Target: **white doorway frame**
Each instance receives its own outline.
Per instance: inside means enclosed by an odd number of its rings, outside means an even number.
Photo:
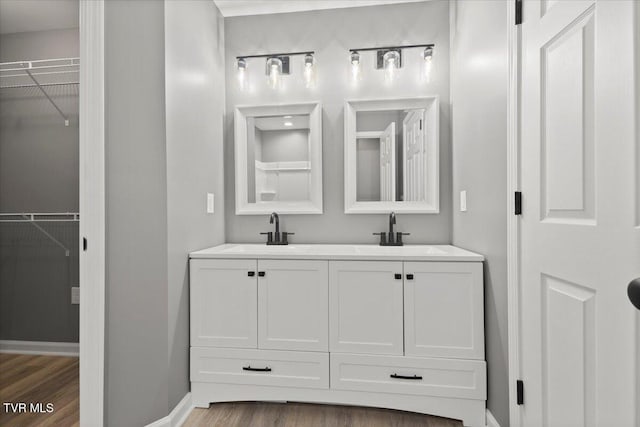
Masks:
[[[80,123],[79,164],[80,234],[80,282],[82,291],[80,297],[80,426],[102,427],[104,422],[105,290],[105,160],[104,35],[104,0],[80,0],[80,102],[79,107]],[[83,249],[83,238],[88,246]]]
[[[519,116],[520,112],[521,40],[521,25],[515,25],[515,2],[510,1],[507,7],[507,17],[509,37],[509,71],[507,147],[507,271],[508,305],[508,362],[509,418],[511,427],[520,427],[522,423],[520,408],[517,404],[516,382],[520,377],[521,370],[520,359],[519,321],[520,313],[520,217],[515,215],[515,192],[520,190],[520,123]]]

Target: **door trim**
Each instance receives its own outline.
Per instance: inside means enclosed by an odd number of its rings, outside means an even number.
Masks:
[[[87,238],[87,251],[80,250],[80,281],[82,289],[80,296],[80,381],[80,425],[104,426],[104,400],[105,310],[105,149],[104,44],[104,0],[80,0],[79,6],[80,24],[80,55],[81,59],[79,109],[80,122],[79,165],[80,177],[79,181],[80,223],[79,244],[82,249],[82,239]]]
[[[520,328],[520,256],[520,216],[515,215],[515,204],[514,191],[520,191],[520,125],[519,116],[520,112],[521,66],[521,25],[514,25],[514,18],[516,11],[515,1],[509,1],[507,8],[507,20],[509,31],[509,73],[507,133],[507,238],[507,278],[508,300],[508,340],[509,418],[511,427],[520,427],[522,423],[520,409],[516,400],[517,393],[516,382],[521,377],[519,332]]]

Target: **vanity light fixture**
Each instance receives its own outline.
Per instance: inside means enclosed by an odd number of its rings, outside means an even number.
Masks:
[[[434,44],[415,44],[413,45],[406,45],[379,47],[357,48],[349,49],[352,68],[352,74],[355,79],[359,78],[360,72],[360,53],[368,51],[376,51],[376,69],[384,69],[386,80],[393,80],[396,74],[398,69],[402,68],[403,64],[403,49],[424,48],[423,55],[424,62],[428,66],[424,72],[431,73],[431,59],[433,55]]]
[[[265,67],[265,72],[268,82],[272,88],[277,88],[281,80],[281,75],[290,75],[290,57],[295,56],[304,56],[305,71],[304,76],[308,88],[310,80],[312,85],[315,78],[315,62],[314,51],[305,51],[303,52],[273,53],[265,54],[247,55],[237,56],[236,61],[239,83],[241,88],[246,85],[245,81],[247,77],[245,77],[247,70],[248,60],[258,58],[263,58],[266,60]],[[307,77],[309,74],[309,79]]]

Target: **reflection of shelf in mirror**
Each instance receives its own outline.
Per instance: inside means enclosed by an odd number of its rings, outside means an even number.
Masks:
[[[356,138],[359,139],[377,139],[381,138],[384,133],[385,132],[379,131],[358,131],[360,132],[356,132]]]
[[[261,170],[268,171],[294,171],[311,170],[310,162],[306,161],[275,162],[263,162],[256,160],[255,162],[256,168]]]

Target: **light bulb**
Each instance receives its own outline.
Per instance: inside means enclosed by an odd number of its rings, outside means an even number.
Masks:
[[[241,90],[244,90],[246,85],[246,65],[247,67],[246,60],[243,58],[239,58],[237,61],[237,74],[239,86]]]
[[[361,79],[360,55],[357,51],[353,51],[350,56],[351,64],[351,72],[353,80],[356,81]]]
[[[424,65],[424,79],[428,84],[431,80],[431,76],[433,64],[433,48],[431,47],[426,47],[423,53]]]
[[[394,50],[390,50],[384,54],[383,59],[386,80],[390,82],[394,80],[396,72],[400,65],[400,56],[399,52]]]
[[[270,86],[275,89],[279,86],[280,76],[282,72],[282,61],[278,58],[272,57],[267,60],[267,73]]]
[[[312,54],[306,54],[304,60],[304,71],[305,87],[309,88],[313,87],[315,82],[315,63],[314,58]]]

